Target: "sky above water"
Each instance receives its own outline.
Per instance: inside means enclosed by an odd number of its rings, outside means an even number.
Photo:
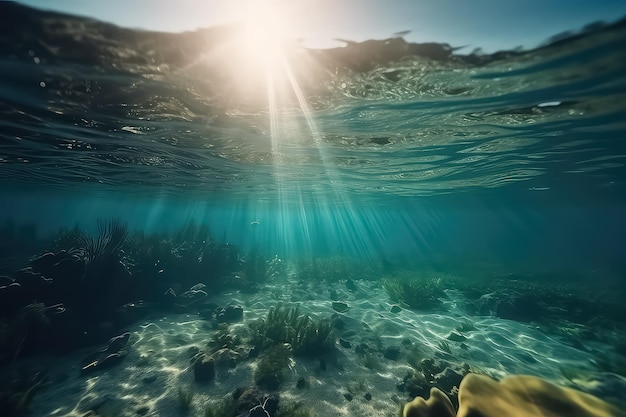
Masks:
[[[359,41],[392,37],[397,32],[411,31],[403,36],[406,40],[416,42],[447,42],[454,46],[467,46],[469,50],[480,47],[487,52],[518,47],[533,48],[556,34],[571,30],[577,30],[589,23],[597,21],[613,22],[626,15],[626,0],[573,1],[569,0],[392,0],[255,0],[109,0],[105,1],[85,0],[26,0],[19,3],[45,9],[92,17],[126,27],[172,32],[177,32],[240,22],[246,19],[253,19],[268,26],[285,25],[289,27],[289,35],[302,40],[307,47],[328,47],[341,45],[332,39],[338,38]]]

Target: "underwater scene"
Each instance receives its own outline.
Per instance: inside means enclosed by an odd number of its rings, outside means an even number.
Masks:
[[[219,25],[179,32],[133,29],[68,12],[47,11],[13,2],[0,2],[0,416],[138,417],[142,416],[258,417],[386,416],[479,417],[626,416],[626,18],[620,16],[553,36],[540,45],[491,51],[434,42],[413,42],[404,31],[366,40],[344,40],[331,47],[314,47],[288,40],[253,25]]]

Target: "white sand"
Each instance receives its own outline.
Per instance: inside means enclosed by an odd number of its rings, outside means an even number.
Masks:
[[[466,362],[496,377],[508,374],[529,374],[544,377],[557,383],[568,384],[558,368],[589,369],[593,355],[573,348],[543,333],[531,325],[488,317],[475,318],[465,315],[455,301],[461,299],[458,293],[449,290],[445,314],[427,314],[404,310],[397,314],[389,313],[390,304],[385,291],[376,282],[356,281],[360,291],[351,294],[341,283],[332,286],[351,307],[344,315],[346,324],[345,338],[352,343],[352,349],[343,349],[337,342],[337,353],[327,358],[327,371],[320,370],[319,360],[298,358],[286,375],[280,391],[281,400],[290,399],[301,401],[319,416],[396,416],[399,402],[407,401],[407,394],[399,392],[396,386],[410,368],[405,357],[396,362],[380,357],[380,368],[374,371],[365,367],[362,359],[353,349],[358,344],[365,341],[371,347],[392,345],[401,347],[403,338],[412,340],[426,358],[439,357],[454,363]],[[145,416],[201,416],[208,400],[219,398],[232,392],[235,388],[253,385],[254,360],[242,360],[235,369],[218,368],[215,382],[204,385],[195,384],[191,367],[189,348],[193,346],[205,349],[214,332],[210,323],[192,315],[170,315],[130,326],[129,355],[116,367],[82,377],[79,371],[81,361],[91,349],[58,358],[33,359],[33,363],[50,367],[49,383],[35,396],[30,408],[31,416],[82,416],[90,409],[97,408],[100,416],[138,416],[138,410],[146,406]],[[303,284],[294,280],[282,280],[268,285],[258,294],[244,295],[237,292],[222,294],[209,301],[221,304],[241,304],[244,308],[244,321],[230,325],[231,331],[246,340],[250,321],[266,316],[269,308],[279,302],[300,303],[302,311],[322,318],[333,314],[328,286],[323,282]],[[477,329],[465,334],[467,349],[461,349],[460,343],[449,341],[452,356],[441,352],[437,346],[439,341],[446,338],[462,320],[470,320]],[[191,410],[180,410],[177,392],[179,385],[196,391]],[[300,375],[306,377],[311,385],[303,390],[294,388]],[[343,395],[349,389],[354,393],[354,399],[348,402]],[[362,398],[367,391],[373,396],[370,402]],[[608,348],[598,345],[596,350]]]

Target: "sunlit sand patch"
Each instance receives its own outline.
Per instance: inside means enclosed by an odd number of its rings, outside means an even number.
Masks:
[[[346,326],[341,335],[351,342],[352,348],[348,349],[338,346],[334,354],[324,356],[326,370],[321,369],[319,358],[297,357],[285,373],[280,394],[282,399],[298,401],[315,410],[318,416],[333,415],[339,416],[358,415],[370,416],[391,415],[397,410],[397,404],[408,399],[396,386],[411,368],[405,356],[396,361],[385,359],[380,352],[384,348],[410,342],[422,358],[441,358],[456,364],[466,363],[495,377],[511,374],[531,374],[562,383],[567,382],[559,367],[586,367],[593,358],[592,354],[567,346],[530,325],[489,317],[468,317],[454,300],[455,292],[450,292],[445,312],[419,313],[406,309],[391,314],[388,297],[376,282],[359,282],[360,291],[349,293],[339,284],[311,284],[308,291],[303,291],[301,282],[282,280],[268,285],[262,292],[251,295],[232,293],[214,297],[211,302],[222,305],[235,302],[244,306],[244,321],[230,325],[230,332],[246,339],[249,323],[266,316],[268,309],[281,301],[301,304],[302,312],[319,317],[339,315]],[[233,369],[218,366],[215,380],[208,384],[195,384],[190,360],[197,348],[204,349],[215,331],[208,322],[193,314],[172,314],[130,326],[129,354],[120,365],[88,377],[80,376],[79,367],[83,352],[48,360],[53,383],[41,390],[32,403],[32,416],[82,416],[90,410],[122,416],[136,416],[138,412],[148,415],[176,416],[181,413],[177,392],[180,387],[192,390],[194,394],[189,415],[200,415],[208,401],[222,398],[237,388],[253,385],[258,358],[245,359]],[[350,308],[344,313],[335,313],[327,294],[330,288],[343,295]],[[461,343],[446,339],[462,320],[471,321],[474,329],[464,333],[465,340]],[[365,363],[363,357],[355,352],[355,346],[362,343],[378,347],[370,364]],[[299,377],[306,377],[309,386],[303,390],[295,388]],[[370,401],[363,398],[368,392],[371,396]],[[291,294],[300,294],[304,301]],[[344,394],[353,396],[349,402]]]

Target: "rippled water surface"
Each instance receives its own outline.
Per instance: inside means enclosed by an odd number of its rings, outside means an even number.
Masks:
[[[219,27],[178,34],[125,29],[89,19],[36,11],[11,3],[0,3],[0,183],[4,218],[36,222],[43,231],[77,223],[92,228],[97,217],[120,217],[141,230],[171,228],[191,218],[208,223],[218,238],[271,253],[356,253],[378,260],[401,255],[414,260],[495,259],[572,269],[577,262],[623,271],[624,222],[626,163],[626,28],[623,21],[605,25],[598,24],[534,50],[506,51],[488,55],[436,43],[414,44],[399,38],[346,43],[342,48],[312,50],[289,44],[279,51],[244,48],[238,27]]]
[[[0,181],[5,185],[169,194],[203,195],[220,190],[232,196],[256,194],[264,198],[360,196],[370,199],[452,193],[518,186],[525,190],[562,192],[624,188],[626,98],[626,33],[622,22],[527,52],[511,52],[488,55],[465,54],[440,44],[408,44],[399,38],[353,44],[330,50],[289,49],[268,68],[248,58],[238,49],[234,29],[220,28],[182,34],[163,34],[122,29],[90,20],[27,12],[16,6],[4,5],[0,46],[0,136]]]

